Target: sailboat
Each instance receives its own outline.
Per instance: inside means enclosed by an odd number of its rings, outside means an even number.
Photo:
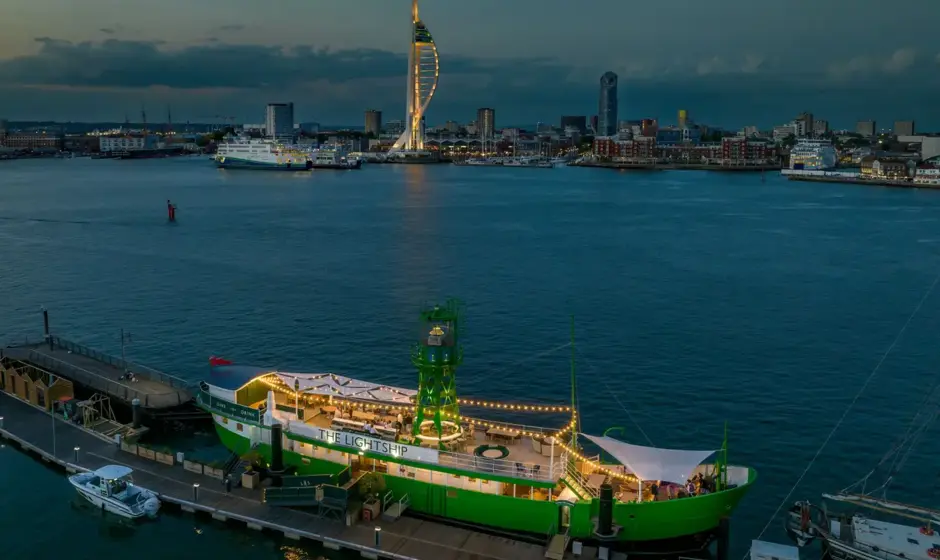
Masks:
[[[787,533],[798,546],[805,547],[818,538],[822,541],[824,553],[838,560],[940,560],[940,510],[887,499],[887,490],[895,476],[903,466],[913,447],[940,413],[940,382],[928,394],[901,442],[886,454],[871,472],[853,485],[835,494],[823,494],[823,506],[816,506],[807,501],[798,501],[791,508],[785,520]],[[864,486],[877,469],[893,457],[890,472],[885,482],[874,491],[864,492]],[[851,508],[849,513],[834,513],[829,511],[829,504]],[[884,521],[875,517],[888,516],[896,521]]]

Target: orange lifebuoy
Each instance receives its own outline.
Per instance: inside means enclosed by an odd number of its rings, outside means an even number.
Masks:
[[[933,536],[935,532],[934,531],[930,526],[924,526],[919,528],[919,530],[921,534],[928,536]]]

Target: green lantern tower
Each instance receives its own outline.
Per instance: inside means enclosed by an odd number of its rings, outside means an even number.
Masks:
[[[456,390],[456,371],[463,357],[459,341],[459,303],[451,298],[445,306],[437,306],[421,313],[421,328],[420,337],[412,356],[412,361],[418,369],[419,379],[415,407],[415,418],[413,424],[413,435],[415,439],[427,442],[434,441],[443,447],[444,443],[459,436],[460,424],[458,401]]]

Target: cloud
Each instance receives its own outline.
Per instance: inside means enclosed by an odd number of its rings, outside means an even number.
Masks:
[[[258,120],[261,106],[270,100],[287,99],[297,102],[298,119],[334,124],[359,122],[366,106],[385,110],[396,119],[404,106],[406,54],[378,49],[334,49],[311,46],[291,47],[237,44],[216,38],[194,45],[175,46],[158,41],[134,41],[109,37],[101,41],[73,42],[44,37],[36,39],[39,49],[33,54],[0,61],[0,105],[13,107],[19,114],[44,115],[53,110],[74,119],[139,110],[140,104],[173,104],[174,114],[209,115],[223,111],[249,122]],[[920,64],[934,62],[910,49],[903,48],[882,56],[859,56],[833,65],[822,59],[815,68],[803,62],[799,68],[783,66],[780,60],[754,51],[737,57],[708,52],[699,58],[669,58],[661,52],[625,57],[619,66],[595,67],[590,62],[568,65],[551,58],[479,58],[442,52],[440,84],[429,113],[429,121],[471,118],[478,106],[496,107],[502,124],[519,124],[549,119],[554,114],[595,114],[598,80],[603,71],[612,70],[619,74],[623,118],[674,116],[676,107],[689,108],[700,122],[732,125],[781,123],[807,107],[836,121],[838,111],[853,121],[870,114],[865,102],[897,107],[906,90],[922,92],[938,73],[920,72]],[[887,71],[905,79],[897,80],[897,97],[886,96],[871,75],[885,76]],[[921,97],[909,97],[908,105],[926,113],[936,111]]]
[[[111,35],[113,35],[116,31],[115,29],[111,28],[100,28],[99,31],[104,34]]]
[[[217,31],[224,32],[234,32],[243,31],[247,29],[246,25],[240,24],[229,24],[225,25],[222,25],[215,28]]]
[[[888,56],[857,56],[847,61],[831,63],[828,69],[828,75],[832,78],[838,80],[844,80],[852,78],[872,79],[884,74],[900,74],[913,70],[919,61],[918,54],[914,48],[899,48]]]
[[[40,46],[39,52],[33,55],[0,61],[0,81],[10,85],[53,85],[112,87],[141,87],[164,86],[177,89],[212,88],[274,88],[295,87],[323,81],[338,84],[365,79],[401,78],[407,65],[406,55],[377,49],[356,49],[334,50],[304,46],[289,48],[277,46],[243,45],[224,43],[217,40],[198,45],[174,49],[157,42],[110,39],[99,42],[72,42],[43,37],[36,39]],[[450,56],[442,61],[443,70],[451,75],[486,76],[509,80],[516,85],[542,85],[545,75],[564,79],[571,69],[547,59],[482,60],[459,56]]]

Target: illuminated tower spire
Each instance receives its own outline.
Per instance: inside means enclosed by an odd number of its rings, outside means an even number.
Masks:
[[[433,38],[424,23],[420,20],[418,10],[418,0],[412,0],[412,21],[407,88],[405,130],[392,147],[391,152],[424,150],[424,132],[422,120],[437,87],[439,72],[439,57]]]

